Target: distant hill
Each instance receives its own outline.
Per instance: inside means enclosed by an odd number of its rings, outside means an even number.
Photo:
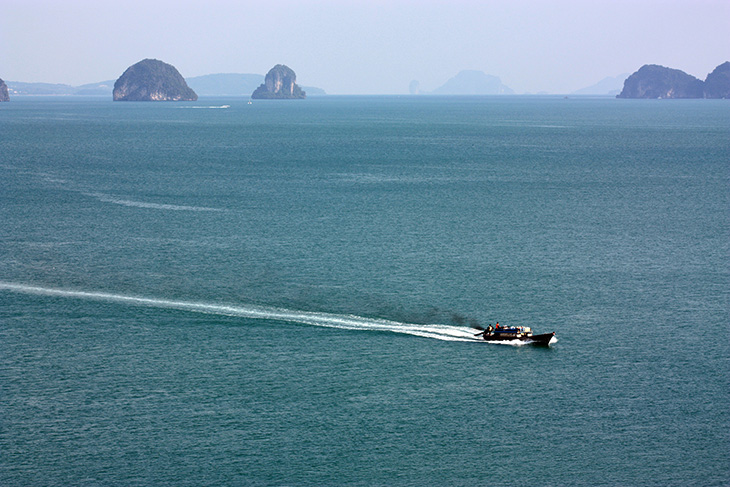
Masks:
[[[108,80],[102,82],[87,84],[75,87],[74,95],[101,95],[108,96],[113,89],[115,80]]]
[[[6,83],[10,93],[18,95],[70,95],[75,93],[76,88],[72,86],[64,84],[38,83],[32,83],[12,81],[7,81]]]
[[[302,90],[306,92],[307,96],[323,96],[327,94],[325,90],[321,88],[301,85]]]
[[[502,84],[501,79],[495,76],[488,75],[481,71],[469,70],[465,70],[460,72],[441,86],[430,93],[436,95],[485,95],[508,94],[514,94],[513,90]],[[411,86],[413,88],[413,81]]]
[[[574,92],[571,94],[578,95],[616,95],[621,92],[624,82],[629,75],[629,73],[625,73],[614,77],[607,77],[595,84],[581,89]]]
[[[34,83],[11,81],[7,82],[8,86],[10,92],[19,95],[90,95],[94,96],[98,95],[109,96],[113,88],[114,80],[110,80],[102,82],[87,84],[79,86],[73,86],[65,84],[39,83]]]
[[[200,95],[205,96],[250,96],[256,88],[264,82],[265,78],[263,75],[255,74],[227,73],[220,73],[186,78],[187,83],[192,88]],[[320,88],[302,86],[302,90],[306,92],[308,96],[326,95],[326,92]]]
[[[194,77],[186,78],[188,85],[200,95],[216,96],[231,95],[235,96],[242,95],[249,96],[264,80],[264,75],[254,74],[222,73],[218,74],[212,74]]]

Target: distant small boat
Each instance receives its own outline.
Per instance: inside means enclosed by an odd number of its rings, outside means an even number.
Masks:
[[[555,332],[534,335],[531,328],[523,326],[507,327],[497,324],[495,328],[489,325],[489,327],[474,336],[481,336],[485,341],[492,342],[499,342],[508,343],[518,341],[536,345],[548,346],[556,342]]]
[[[252,100],[250,98],[247,104],[250,105],[252,104]]]

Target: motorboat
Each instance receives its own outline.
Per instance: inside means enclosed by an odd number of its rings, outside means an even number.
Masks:
[[[555,332],[534,335],[530,327],[522,326],[503,326],[498,324],[495,327],[490,326],[474,336],[481,336],[485,341],[492,342],[496,342],[513,343],[517,341],[535,345],[548,346],[557,341]]]

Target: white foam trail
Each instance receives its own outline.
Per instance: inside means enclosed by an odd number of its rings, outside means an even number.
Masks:
[[[131,200],[127,200],[114,197],[100,193],[82,193],[88,196],[98,199],[100,201],[131,207],[180,211],[210,211],[215,212],[226,211],[221,209],[215,208],[190,206],[154,203]]]
[[[300,311],[253,305],[225,305],[139,297],[100,292],[77,291],[33,286],[0,281],[0,289],[24,293],[124,303],[135,305],[173,309],[245,318],[274,320],[318,326],[352,330],[375,331],[385,331],[412,335],[446,341],[455,341],[486,342],[474,336],[472,329],[447,325],[426,325],[412,324],[380,319],[367,318],[354,315],[341,315],[325,313]]]
[[[230,108],[230,105],[223,105],[219,106],[185,106],[177,107],[175,108],[182,109],[225,109]]]

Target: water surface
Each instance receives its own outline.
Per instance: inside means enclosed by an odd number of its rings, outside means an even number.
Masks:
[[[534,97],[324,97],[289,103],[210,98],[193,103],[113,103],[105,99],[17,98],[0,108],[0,373],[0,484],[14,485],[726,485],[730,479],[729,307],[730,271],[730,111],[724,100],[659,101]],[[556,332],[560,342],[548,349],[487,344],[475,338],[469,325],[499,322]]]

